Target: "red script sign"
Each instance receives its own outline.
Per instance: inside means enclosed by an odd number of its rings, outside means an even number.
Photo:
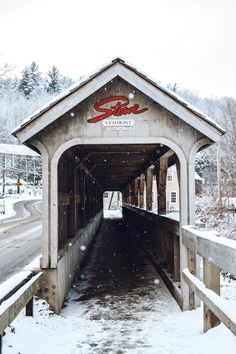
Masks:
[[[88,120],[89,123],[95,123],[99,121],[107,118],[111,116],[118,116],[134,114],[140,114],[148,110],[148,108],[145,108],[139,109],[139,104],[134,104],[133,106],[127,107],[130,103],[128,98],[124,96],[113,96],[101,100],[95,103],[94,107],[97,112],[103,113],[99,115],[89,119]],[[106,104],[110,102],[115,102],[117,101],[116,105],[114,105],[109,108],[102,107]]]

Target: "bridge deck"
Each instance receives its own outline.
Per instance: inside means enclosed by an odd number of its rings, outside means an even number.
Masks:
[[[113,220],[105,219],[88,256],[86,263],[78,275],[78,280],[70,293],[70,302],[86,306],[83,316],[89,321],[91,326],[98,326],[101,333],[97,333],[90,343],[98,347],[94,349],[94,353],[116,352],[119,348],[121,353],[125,352],[128,348],[136,353],[147,353],[150,343],[147,337],[149,331],[155,329],[158,338],[164,336],[166,339],[166,319],[170,320],[168,314],[174,314],[181,315],[181,311],[173,298],[159,277],[156,271],[141,249],[137,247],[136,243],[130,236],[130,232],[122,220]],[[175,315],[169,325],[170,331],[175,329]],[[163,354],[169,344],[163,340]],[[70,309],[75,311],[75,304]],[[83,332],[83,328],[77,330]]]
[[[113,353],[118,354],[166,354],[170,353],[177,354],[220,353],[226,352],[230,354],[235,352],[235,337],[222,325],[203,335],[202,330],[202,313],[201,309],[189,312],[182,312],[159,277],[152,265],[130,236],[129,231],[122,220],[104,220],[94,243],[83,267],[78,273],[78,278],[71,290],[67,301],[59,316],[51,314],[48,309],[48,305],[42,300],[35,301],[34,318],[30,319],[21,314],[12,324],[15,329],[14,333],[8,328],[4,337],[4,353],[10,354],[14,348],[14,353],[23,352],[27,354],[31,354],[33,349],[34,354],[42,354],[42,342],[45,354],[53,353],[62,354],[66,353],[95,354]],[[26,333],[28,339],[24,340]]]
[[[137,246],[137,242],[132,238],[129,230],[122,219],[104,219],[99,232],[97,235],[87,259],[86,263],[78,275],[78,280],[74,289],[78,294],[77,299],[80,301],[96,297],[100,299],[109,296],[124,296],[128,295],[142,298],[146,296],[154,296],[159,299],[165,298],[165,300],[176,305],[168,291],[161,281],[156,271],[142,250]]]

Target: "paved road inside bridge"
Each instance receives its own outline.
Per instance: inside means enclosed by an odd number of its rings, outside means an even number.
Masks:
[[[152,326],[156,327],[157,335],[166,335],[166,326],[162,324],[170,320],[171,312],[180,312],[179,308],[160,279],[156,271],[143,252],[132,238],[129,231],[122,220],[110,220],[106,219],[103,223],[90,252],[87,262],[79,274],[79,278],[69,296],[69,301],[85,306],[83,315],[90,323],[92,330],[89,334],[83,336],[84,329],[79,325],[77,329],[83,340],[77,343],[77,347],[81,349],[80,353],[151,353],[154,349],[148,339],[147,324],[152,322]],[[168,353],[168,347],[173,348],[169,339],[158,352]],[[172,330],[175,326],[174,321],[167,326]],[[74,305],[66,310],[73,311]],[[95,324],[98,332],[94,331]]]

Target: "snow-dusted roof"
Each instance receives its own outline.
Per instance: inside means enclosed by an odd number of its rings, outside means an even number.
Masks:
[[[211,126],[215,128],[220,134],[224,134],[225,130],[212,119],[202,112],[197,108],[189,103],[184,99],[174,92],[163,85],[156,82],[141,71],[137,69],[133,66],[129,64],[124,60],[120,58],[116,58],[110,62],[94,72],[90,76],[84,77],[79,81],[66,90],[59,94],[28,117],[19,125],[15,128],[12,134],[17,136],[17,133],[34,120],[42,115],[56,105],[78,90],[90,81],[117,63],[121,64],[128,69],[135,73],[139,76],[174,100],[187,109],[203,120]]]
[[[29,148],[23,145],[9,144],[2,144],[4,143],[0,144],[0,154],[4,154],[19,155],[31,156],[40,157],[40,155]]]

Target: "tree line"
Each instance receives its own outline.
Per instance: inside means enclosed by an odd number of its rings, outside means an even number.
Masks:
[[[28,116],[56,95],[73,84],[73,79],[67,76],[63,76],[58,68],[54,65],[44,76],[36,62],[33,61],[31,64],[25,67],[20,76],[16,77],[12,77],[12,68],[7,64],[0,65],[0,142],[12,142],[17,143],[17,140],[11,136],[11,131]],[[226,196],[236,196],[236,99],[231,97],[219,97],[203,98],[197,93],[187,89],[180,89],[177,84],[167,86],[172,90],[220,124],[227,131],[221,140],[220,145],[221,156],[220,159],[221,183],[222,187],[222,194]],[[196,170],[203,179],[205,193],[217,196],[217,144],[198,153],[196,161]]]
[[[196,159],[196,171],[203,178],[204,192],[205,194],[217,198],[219,194],[223,197],[236,197],[236,99],[232,97],[222,97],[202,98],[198,93],[185,89],[179,89],[175,85],[175,90],[178,94],[218,123],[222,127],[225,129],[226,133],[220,140],[219,145],[215,144],[210,147],[199,152]],[[217,175],[220,170],[220,184],[218,184]],[[218,195],[218,188],[220,188],[220,192]],[[219,152],[219,157],[216,156]]]
[[[54,64],[44,76],[39,67],[34,60],[31,64],[27,65],[19,76],[12,77],[13,68],[7,64],[0,64],[0,125],[0,142],[18,142],[11,135],[12,130],[28,116],[53,97],[73,84],[73,79],[68,76],[62,75],[59,69]]]

